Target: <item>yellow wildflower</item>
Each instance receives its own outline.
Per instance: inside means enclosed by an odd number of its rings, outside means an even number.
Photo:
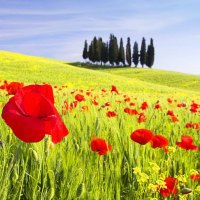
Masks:
[[[134,169],[133,167],[134,174],[141,174],[141,168],[137,167],[135,167]]]
[[[158,188],[158,186],[154,184],[150,183],[148,186],[148,190],[151,190],[152,192],[156,192]]]
[[[158,173],[160,169],[160,168],[156,163],[150,162],[149,161],[150,166],[149,169],[150,173],[152,170],[154,173]]]

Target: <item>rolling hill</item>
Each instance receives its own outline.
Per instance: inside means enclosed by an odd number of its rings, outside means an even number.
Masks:
[[[191,75],[180,73],[161,70],[149,69],[122,68],[112,69],[111,68],[92,70],[96,67],[90,68],[75,65],[72,63],[66,63],[62,61],[25,55],[21,54],[3,51],[0,51],[0,80],[17,81],[28,83],[41,83],[46,82],[55,85],[66,85],[72,88],[100,88],[109,87],[112,85],[116,85],[117,87],[125,92],[134,92],[156,94],[161,94],[165,93],[172,94],[185,94],[186,96],[189,94],[199,94],[200,90],[200,76]]]

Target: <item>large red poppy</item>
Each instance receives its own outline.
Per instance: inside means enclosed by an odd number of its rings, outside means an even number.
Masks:
[[[176,145],[180,147],[181,148],[188,150],[198,150],[198,146],[194,145],[193,142],[193,138],[190,136],[182,136],[181,138],[181,142],[176,142]]]
[[[131,137],[132,140],[142,145],[144,145],[149,142],[150,142],[153,136],[153,134],[150,130],[146,129],[138,129],[136,130],[132,133],[130,137]]]
[[[15,96],[12,97],[3,109],[2,114],[2,118],[4,119],[8,126],[10,126],[16,136],[21,140],[25,142],[38,142],[42,140],[46,134],[51,135],[53,143],[57,143],[63,139],[68,133],[68,131],[63,122],[59,114],[54,106],[54,100],[52,88],[50,85],[30,85],[25,87],[24,87],[16,92]]]
[[[169,177],[164,180],[166,184],[166,187],[168,188],[160,189],[160,194],[164,197],[169,197],[171,193],[172,194],[176,195],[177,194],[177,190],[176,186],[178,183],[177,179],[172,177]]]
[[[168,152],[167,148],[165,147],[167,146],[169,142],[168,142],[167,138],[163,137],[165,136],[159,135],[154,135],[151,141],[151,144],[152,148],[163,148],[164,150],[164,152]]]
[[[92,151],[96,152],[100,155],[104,155],[113,148],[112,147],[112,146],[107,144],[105,140],[100,138],[96,138],[94,135],[93,137],[90,144]]]

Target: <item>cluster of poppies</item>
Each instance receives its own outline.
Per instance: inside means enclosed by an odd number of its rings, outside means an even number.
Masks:
[[[5,80],[1,86],[0,84],[0,89],[3,90],[7,91],[7,95],[13,95],[20,89],[24,86],[24,84],[20,82],[13,82],[9,83]]]
[[[150,142],[152,148],[163,148],[166,153],[168,152],[167,148],[166,148],[168,145],[169,144],[168,139],[161,135],[154,135],[150,130],[146,129],[137,129],[130,136],[132,140],[142,145],[144,145]],[[176,144],[177,146],[186,150],[198,150],[198,146],[197,146],[193,144],[193,140],[191,136],[182,136],[181,138],[181,142],[176,142]]]

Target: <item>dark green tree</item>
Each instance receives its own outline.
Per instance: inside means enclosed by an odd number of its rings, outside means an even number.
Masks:
[[[140,62],[142,66],[142,69],[145,63],[146,65],[146,42],[144,37],[143,37],[141,45],[140,56]]]
[[[136,42],[134,43],[133,52],[133,57],[132,55],[133,62],[135,66],[136,68],[139,62],[139,56],[138,47],[138,43]]]
[[[131,66],[131,61],[132,63],[131,58],[131,46],[130,39],[128,36],[127,40],[126,51],[126,59],[128,66]]]
[[[84,45],[83,54],[82,55],[83,59],[87,59],[88,57],[88,46],[87,41],[86,39]]]
[[[106,64],[108,62],[109,54],[108,43],[104,43],[103,41],[102,45],[101,54],[101,60],[104,64],[105,66],[105,62]]]
[[[98,58],[101,63],[102,66],[102,45],[103,41],[102,38],[98,38]]]
[[[116,64],[117,66],[119,64],[118,57],[118,53],[119,55],[118,50],[118,46],[117,37],[114,36],[113,41],[113,55],[114,61]]]
[[[99,62],[100,60],[100,54],[99,49],[100,51],[99,46],[99,44],[97,39],[96,36],[93,38],[94,50],[94,62]]]
[[[93,41],[92,41],[89,47],[89,50],[88,55],[89,59],[91,62],[95,62],[94,53],[94,45]]]
[[[121,37],[120,42],[119,52],[118,59],[119,64],[121,62],[124,67],[125,63],[125,56],[123,44],[123,40]]]
[[[150,44],[151,45],[148,45],[147,53],[146,60],[146,64],[149,68],[153,68],[152,67],[154,63],[154,53],[155,49],[154,51],[153,39],[151,37]]]
[[[113,42],[114,44],[113,40],[114,42],[114,35],[112,34],[110,34],[109,45],[109,61],[111,65],[114,65],[114,47]]]

